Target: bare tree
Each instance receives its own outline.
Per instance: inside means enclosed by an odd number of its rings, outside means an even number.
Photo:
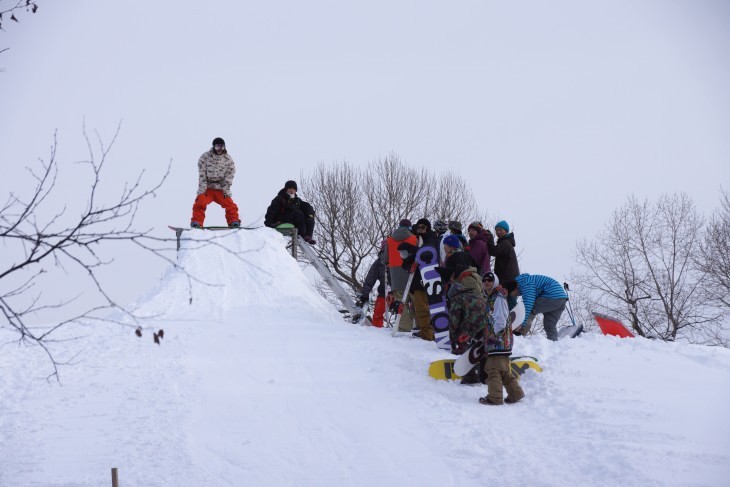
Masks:
[[[38,11],[38,6],[36,0],[9,0],[11,1],[0,0],[0,30],[2,30],[3,17],[10,13],[9,19],[15,22],[19,22],[19,21],[15,14],[16,11],[25,10],[26,12],[30,12],[34,14]],[[0,50],[0,51],[1,52],[7,49]]]
[[[631,197],[624,206],[615,211],[611,219],[595,240],[578,242],[576,256],[580,269],[573,273],[573,279],[580,287],[581,300],[594,310],[607,312],[628,322],[633,330],[641,336],[652,336],[667,340],[679,338],[696,343],[706,343],[702,335],[718,316],[708,309],[702,286],[703,274],[692,265],[694,252],[698,248],[703,222],[690,198],[685,194],[664,195],[654,204]]]
[[[102,269],[114,259],[106,259],[104,250],[112,247],[117,252],[128,252],[134,248],[155,256],[178,268],[174,258],[174,239],[153,237],[150,229],[136,229],[134,223],[140,205],[155,195],[168,177],[171,163],[156,183],[148,186],[143,185],[144,170],[132,184],[123,184],[116,197],[106,197],[110,192],[105,170],[110,150],[119,132],[119,127],[108,147],[98,138],[98,148],[96,152],[84,129],[89,158],[81,163],[90,179],[86,203],[76,201],[80,208],[68,209],[74,205],[79,186],[77,181],[73,192],[64,194],[58,185],[59,167],[55,157],[57,144],[55,136],[48,162],[39,160],[39,169],[27,168],[36,186],[28,198],[11,193],[0,209],[0,240],[3,250],[0,268],[0,327],[16,334],[19,342],[40,346],[51,360],[54,375],[58,380],[58,366],[64,363],[56,359],[51,349],[58,331],[70,324],[91,324],[103,322],[126,323],[109,317],[111,310],[119,310],[126,321],[138,322],[134,312],[115,300],[102,277]],[[90,305],[76,305],[75,298],[61,301],[55,288],[47,285],[48,274],[84,276],[86,282],[77,286],[90,288],[96,300]],[[50,324],[37,325],[34,321],[47,314],[51,315]],[[203,282],[183,270],[189,281]],[[58,201],[67,201],[66,206],[58,205]]]
[[[694,259],[694,264],[703,275],[702,289],[708,302],[714,306],[721,315],[714,323],[714,326],[705,329],[706,341],[730,348],[730,326],[727,322],[730,315],[730,193],[721,188],[720,206],[713,214],[708,223]]]
[[[397,154],[392,153],[371,163],[364,169],[345,162],[329,165],[319,164],[311,175],[302,175],[301,186],[316,210],[318,224],[315,229],[318,255],[329,266],[333,273],[355,292],[359,292],[369,264],[375,256],[381,242],[403,218],[417,219],[424,216],[434,218],[456,219],[475,218],[479,214],[472,191],[463,179],[452,173],[438,176],[403,163]]]

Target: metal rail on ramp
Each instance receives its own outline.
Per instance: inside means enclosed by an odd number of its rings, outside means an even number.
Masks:
[[[355,307],[352,298],[342,286],[341,284],[317,255],[308,243],[299,236],[297,236],[298,246],[303,252],[308,260],[318,272],[339,300],[342,305],[350,314],[353,320],[357,319],[362,312],[360,308]]]

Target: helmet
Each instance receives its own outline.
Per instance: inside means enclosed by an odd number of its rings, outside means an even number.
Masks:
[[[433,228],[437,233],[444,233],[446,232],[448,228],[447,226],[447,222],[444,220],[439,219],[434,223]]]

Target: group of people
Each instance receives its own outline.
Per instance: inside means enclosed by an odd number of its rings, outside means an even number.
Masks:
[[[241,224],[237,207],[232,198],[231,188],[235,174],[235,163],[227,151],[224,139],[217,137],[212,141],[212,147],[201,155],[198,162],[199,180],[197,194],[193,207],[190,226],[195,229],[204,227],[205,213],[208,205],[213,202],[219,204],[225,211],[225,217],[229,228],[239,228]],[[273,199],[266,212],[264,225],[274,228],[285,223],[292,224],[305,241],[314,245],[313,233],[315,221],[315,212],[312,206],[297,195],[297,182],[289,180]]]
[[[382,242],[378,257],[371,266],[356,304],[361,307],[369,298],[375,284],[379,282],[371,323],[382,328],[386,310],[400,314],[399,332],[412,332],[414,337],[429,341],[435,339],[427,295],[414,257],[418,249],[425,246],[433,246],[438,254],[438,270],[446,298],[449,322],[449,336],[453,354],[462,354],[477,340],[484,340],[487,356],[471,377],[464,377],[464,383],[482,382],[488,385],[488,395],[480,400],[484,404],[493,405],[518,402],[524,395],[517,379],[511,376],[509,363],[514,335],[523,335],[528,332],[537,314],[543,314],[546,335],[551,340],[558,340],[557,324],[569,298],[557,280],[544,276],[521,273],[515,249],[515,238],[507,221],[499,221],[494,228],[494,234],[477,220],[467,226],[468,237],[462,233],[462,222],[438,220],[432,225],[428,219],[420,218],[414,226],[409,219],[402,219],[397,228]],[[509,314],[521,294],[525,308],[525,320],[521,323],[510,323]],[[386,295],[386,279],[391,291]],[[503,386],[507,391],[507,397],[503,399]],[[413,307],[406,305],[409,299]]]
[[[483,340],[488,355],[475,373],[476,380],[487,383],[488,395],[480,400],[483,404],[494,405],[517,402],[524,397],[519,381],[511,376],[509,358],[512,352],[513,334],[527,334],[537,314],[543,314],[545,333],[550,340],[558,340],[557,325],[568,298],[560,283],[546,276],[520,273],[515,247],[515,237],[506,221],[499,221],[494,228],[494,235],[477,220],[467,226],[468,239],[462,232],[462,224],[457,221],[436,220],[433,227],[428,219],[420,218],[414,226],[409,219],[402,219],[398,226],[381,244],[379,255],[369,270],[356,304],[360,307],[368,300],[375,283],[379,282],[372,320],[372,326],[383,327],[386,309],[390,306],[393,312],[400,313],[399,332],[413,332],[414,337],[429,341],[435,339],[427,293],[415,259],[418,249],[427,245],[435,248],[438,255],[438,272],[441,277],[448,310],[450,343],[455,354],[464,353],[475,340]],[[231,188],[235,174],[235,164],[222,138],[216,136],[211,147],[198,160],[199,182],[190,225],[194,228],[203,228],[207,206],[214,201],[223,208],[229,228],[239,228],[241,224],[237,207],[232,198]],[[316,244],[313,238],[315,212],[311,205],[298,197],[296,181],[289,180],[273,199],[266,212],[264,225],[274,228],[284,223],[292,224],[306,242]],[[521,294],[525,308],[525,320],[519,324],[510,323],[509,312],[516,304]],[[503,399],[503,386],[507,391],[507,397]],[[388,295],[386,281],[390,288]]]

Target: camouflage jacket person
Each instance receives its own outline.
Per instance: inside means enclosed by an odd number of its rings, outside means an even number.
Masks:
[[[232,197],[231,188],[235,174],[235,164],[231,156],[224,149],[220,155],[215,153],[215,149],[211,148],[200,156],[198,163],[199,175],[199,184],[197,194],[203,194],[208,189],[212,189],[221,190],[226,197]]]
[[[449,334],[453,354],[463,354],[473,343],[472,339],[479,337],[487,325],[488,317],[488,300],[481,293],[477,293],[465,287],[460,282],[452,282],[447,294],[447,304],[449,319]]]
[[[485,348],[489,357],[501,355],[510,356],[512,351],[513,335],[511,328],[511,320],[509,314],[507,299],[507,291],[500,286],[496,286],[487,297],[488,307],[488,316],[484,339]]]

